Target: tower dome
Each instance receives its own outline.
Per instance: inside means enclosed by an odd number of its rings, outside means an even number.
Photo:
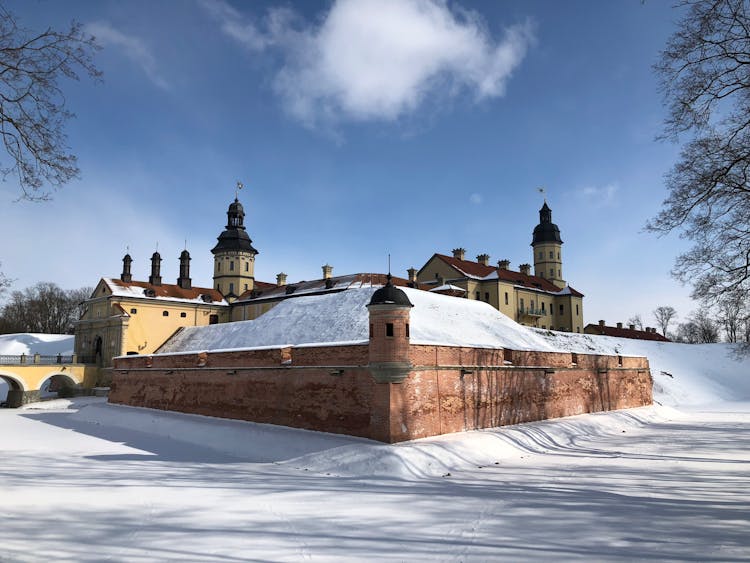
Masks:
[[[217,238],[217,244],[210,250],[214,256],[214,288],[221,292],[227,298],[235,298],[246,292],[254,289],[254,260],[258,252],[254,247],[244,225],[245,212],[243,206],[236,196],[234,200],[229,206],[227,212],[227,223],[224,230]]]
[[[404,291],[393,285],[391,275],[388,273],[386,285],[374,292],[368,305],[394,305],[406,307],[413,307],[413,305]]]
[[[539,243],[550,242],[561,244],[563,243],[560,236],[560,231],[557,225],[551,222],[551,211],[545,200],[543,207],[539,210],[540,221],[533,231],[533,235],[532,246],[533,246]]]

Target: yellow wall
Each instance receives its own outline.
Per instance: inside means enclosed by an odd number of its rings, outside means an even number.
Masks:
[[[214,288],[225,294],[233,293],[234,295],[238,296],[245,292],[254,288],[254,255],[248,252],[234,251],[226,251],[214,255]]]

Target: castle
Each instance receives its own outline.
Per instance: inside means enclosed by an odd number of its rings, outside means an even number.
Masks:
[[[179,256],[179,276],[174,284],[164,283],[161,274],[161,255],[155,251],[151,258],[151,270],[147,281],[132,280],[132,256],[125,254],[120,278],[102,278],[85,304],[85,311],[76,326],[75,351],[79,359],[107,368],[112,366],[112,358],[122,355],[149,354],[156,352],[170,337],[182,328],[256,319],[282,301],[305,295],[320,295],[368,286],[380,286],[386,283],[385,274],[363,273],[335,276],[331,265],[322,266],[323,277],[317,280],[288,283],[286,274],[279,272],[275,283],[255,280],[255,259],[258,254],[247,232],[243,206],[236,197],[227,209],[227,222],[211,252],[214,258],[212,288],[193,286],[190,274],[190,253],[184,249]],[[407,278],[392,278],[394,284],[488,303],[519,324],[553,330],[581,332],[583,325],[583,295],[564,282],[560,230],[552,221],[551,210],[545,201],[539,213],[539,223],[533,230],[534,275],[529,264],[522,264],[519,271],[512,271],[506,259],[491,267],[488,254],[480,254],[475,261],[466,260],[464,248],[454,249],[452,256],[435,253],[421,269],[409,268]]]

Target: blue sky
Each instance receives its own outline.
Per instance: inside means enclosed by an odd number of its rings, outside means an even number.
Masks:
[[[11,177],[0,193],[0,262],[17,289],[51,279],[66,288],[95,285],[101,275],[119,276],[122,256],[129,247],[136,279],[147,279],[150,255],[158,245],[165,282],[178,277],[178,257],[187,240],[194,285],[211,286],[213,244],[223,227],[237,179],[246,185],[241,194],[248,231],[258,251],[255,278],[270,282],[283,270],[291,281],[320,278],[323,263],[334,265],[334,274],[386,270],[389,252],[394,274],[423,265],[432,254],[463,246],[470,257],[488,252],[492,262],[508,258],[513,269],[533,259],[529,245],[542,200],[537,188],[543,186],[563,239],[564,277],[584,295],[585,322],[621,321],[638,312],[649,325],[656,305],[674,305],[683,319],[694,306],[684,289],[668,273],[684,244],[677,236],[658,238],[641,230],[666,196],[662,178],[676,158],[679,146],[655,141],[664,113],[651,68],[680,14],[666,2],[614,1],[432,2],[427,0],[302,2],[148,2],[27,0],[7,3],[23,25],[36,30],[48,25],[61,28],[74,17],[95,34],[104,48],[96,57],[104,82],[69,82],[64,85],[70,109],[77,115],[68,125],[69,144],[79,159],[82,178],[61,189],[48,203],[15,202],[19,192]]]

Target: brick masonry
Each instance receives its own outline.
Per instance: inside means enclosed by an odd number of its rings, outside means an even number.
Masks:
[[[361,436],[391,443],[441,434],[588,413],[649,405],[652,401],[652,385],[647,358],[642,358],[441,346],[403,345],[404,334],[394,335],[403,341],[392,347],[403,361],[406,356],[412,367],[402,383],[376,383],[368,366],[372,358],[385,359],[382,342],[369,345],[301,347],[156,356],[131,356],[116,358],[109,402]]]

